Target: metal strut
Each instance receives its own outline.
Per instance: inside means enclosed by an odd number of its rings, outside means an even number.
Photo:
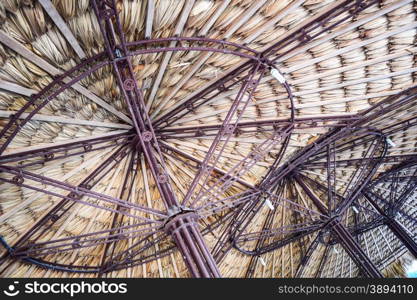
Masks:
[[[417,243],[413,239],[406,231],[400,223],[391,216],[386,213],[367,193],[363,193],[365,198],[384,218],[384,222],[388,227],[395,235],[406,247],[415,258],[417,258]]]
[[[368,277],[378,278],[382,278],[383,276],[376,266],[373,263],[365,253],[348,230],[342,224],[337,216],[334,216],[327,226],[336,236],[342,246],[346,251],[359,268],[363,270]],[[324,207],[322,203],[312,191],[308,187],[301,179],[296,173],[294,176],[295,180],[308,196],[316,206],[321,213],[326,214],[328,213],[328,209]]]
[[[118,85],[129,109],[138,138],[139,144],[155,181],[160,194],[166,208],[173,218],[167,225],[166,230],[172,237],[181,253],[193,277],[220,277],[220,273],[208,248],[205,243],[196,223],[196,217],[181,214],[182,210],[173,190],[155,132],[154,127],[148,114],[142,91],[138,86],[133,69],[129,52],[118,14],[115,1],[102,1],[92,0],[93,7],[101,29],[108,55],[112,62]],[[118,46],[115,41],[121,41]]]

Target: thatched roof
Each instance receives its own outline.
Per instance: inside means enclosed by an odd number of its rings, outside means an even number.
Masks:
[[[281,140],[246,172],[239,175],[239,181],[224,192],[220,198],[231,197],[261,184],[271,168],[283,166],[323,136],[341,128],[391,96],[395,104],[397,94],[416,85],[417,2],[412,0],[362,1],[364,7],[359,6],[321,24],[307,36],[273,52],[268,57],[284,77],[290,88],[293,104],[284,85],[268,72],[263,76],[238,122],[266,122],[230,137],[216,165],[219,169],[208,181],[213,183],[261,145],[271,139],[270,125],[294,118],[302,124],[293,129],[286,145]],[[103,231],[105,235],[114,224],[136,228],[145,218],[160,227],[159,216],[132,209],[141,206],[161,211],[166,209],[145,156],[132,151],[122,155],[118,152],[120,144],[103,142],[102,149],[68,156],[34,164],[34,159],[5,163],[12,167],[78,186],[104,161],[117,154],[121,159],[92,187],[91,191],[121,199],[134,205],[122,215],[114,203],[106,203],[93,197],[83,197],[84,203],[70,202],[55,213],[59,218],[30,236],[28,243],[68,239],[70,250],[60,253],[33,253],[33,257],[47,263],[96,268],[112,253],[116,255],[130,248],[131,260],[139,259],[140,264],[101,275],[112,277],[189,277],[189,271],[169,234],[157,231],[143,242],[138,234],[111,244],[110,249],[103,244],[75,248],[71,236]],[[94,64],[87,59],[105,51],[105,45],[98,21],[89,0],[3,0],[0,4],[0,128],[4,128],[18,111],[62,73],[81,64]],[[117,0],[117,8],[127,42],[170,37],[204,37],[231,42],[262,52],[276,42],[290,38],[301,28],[319,16],[328,14],[343,1],[333,0],[154,0]],[[15,155],[48,146],[64,145],[94,138],[106,138],[116,134],[127,135],[134,132],[130,112],[110,65],[105,65],[65,90],[48,103],[21,128],[1,155]],[[181,49],[181,51],[140,54],[132,57],[133,70],[138,84],[142,87],[150,118],[156,122],[212,83],[244,64],[249,59],[235,54]],[[217,262],[223,277],[291,277],[295,276],[348,277],[361,276],[355,264],[339,243],[333,241],[328,232],[314,232],[260,255],[251,256],[232,248]],[[194,109],[165,127],[166,135],[160,142],[172,187],[177,198],[184,198],[217,133],[205,127],[220,128],[239,90],[236,85]],[[359,130],[354,134],[337,139],[333,144],[336,160],[358,160],[369,157],[369,149],[376,146],[378,155],[407,157],[417,154],[416,99],[360,125],[382,133],[395,143],[394,147],[375,134]],[[7,245],[11,247],[62,200],[58,197],[2,180],[0,184],[0,234]],[[243,234],[254,234],[268,224],[274,230],[317,221],[306,209],[316,210],[313,203],[290,176],[286,176],[272,192],[293,202],[271,200],[274,210],[265,204],[253,217]],[[406,248],[383,223],[373,228],[356,234],[357,240],[374,263],[383,270],[406,254]],[[81,273],[51,269],[5,255],[0,267],[2,277],[40,277],[97,276],[97,272]],[[218,211],[202,210],[199,224],[203,232],[223,217],[226,221],[212,232],[203,235],[208,247],[215,253],[234,218],[226,218],[236,209],[237,203],[223,201]],[[334,193],[344,195],[361,182],[357,170],[368,166],[364,162],[337,167]],[[312,187],[308,179],[325,185],[329,171],[324,165],[327,159],[320,156],[328,150],[323,148],[309,158],[311,165],[302,164],[298,171]],[[349,208],[342,216],[342,222],[354,232],[356,225],[370,223],[376,214],[362,196],[355,203],[358,213]],[[387,159],[372,173],[373,191],[384,188],[384,182],[377,180],[399,162]],[[161,47],[192,47],[192,41],[172,41],[151,45],[136,45],[133,50]],[[298,266],[312,243],[318,240],[315,250],[302,274],[296,274]],[[69,192],[28,178],[25,183],[62,195]],[[404,201],[403,212],[415,218],[416,195]],[[398,219],[414,237],[417,231],[415,222],[399,215]],[[283,232],[266,237],[264,244],[272,244],[286,238]],[[242,241],[240,247],[249,250],[258,247],[256,241]],[[314,189],[323,202],[329,201],[325,190]],[[0,172],[0,178],[11,180],[14,176],[7,172]],[[130,193],[123,190],[125,177],[130,180]],[[156,245],[140,250],[150,240],[159,240]],[[183,135],[174,132],[188,128],[193,134]],[[303,118],[317,118],[314,123],[303,123]],[[407,126],[394,130],[406,120],[411,120]],[[71,74],[72,79],[83,72],[85,68]],[[11,131],[0,138],[3,145]],[[211,200],[202,198],[200,205],[204,206]],[[293,203],[304,207],[297,213]],[[154,253],[163,253],[163,257],[153,258]],[[247,71],[235,77],[241,80]],[[34,108],[28,108],[21,120]],[[219,48],[223,46],[213,43],[210,47]],[[276,167],[276,160],[281,154],[282,158]]]

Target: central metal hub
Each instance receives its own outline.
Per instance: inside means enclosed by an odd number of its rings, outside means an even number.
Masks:
[[[191,211],[181,211],[181,212],[175,215],[171,218],[169,220],[165,225],[164,228],[166,233],[169,234],[173,234],[173,233],[181,228],[189,226],[197,226],[197,223],[198,217],[196,213]]]

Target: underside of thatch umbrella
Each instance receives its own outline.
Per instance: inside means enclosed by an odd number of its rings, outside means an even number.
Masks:
[[[416,1],[408,0],[67,0],[3,0],[0,7],[0,277],[403,277],[404,265],[417,255],[416,187],[417,171]]]

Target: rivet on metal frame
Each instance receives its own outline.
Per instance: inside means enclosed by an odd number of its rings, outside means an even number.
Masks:
[[[223,132],[225,133],[223,134],[228,134],[233,133],[235,128],[233,127],[235,126],[230,124],[225,126]]]
[[[77,239],[74,239],[74,240],[71,246],[72,246],[73,249],[76,249],[81,247],[80,241],[77,237]]]
[[[161,173],[157,175],[157,179],[159,183],[166,183],[168,180],[168,176],[165,174],[163,173]]]
[[[100,15],[101,18],[106,19],[106,20],[111,18],[111,17],[115,15],[115,13],[114,9],[110,8],[109,9],[105,9],[101,10]]]
[[[135,85],[135,81],[133,79],[129,78],[125,80],[123,84],[124,89],[128,91],[132,91],[134,89]]]
[[[195,132],[195,137],[205,136],[203,135],[205,134],[203,130],[199,129]]]
[[[45,161],[49,161],[53,159],[54,158],[54,154],[52,153],[48,153],[44,155]]]
[[[142,137],[143,141],[148,142],[150,142],[152,140],[153,136],[151,132],[149,131],[145,131],[142,135]]]
[[[12,181],[16,183],[18,185],[19,185],[23,184],[24,180],[25,179],[21,176],[17,175],[18,176],[14,176],[12,179]]]

